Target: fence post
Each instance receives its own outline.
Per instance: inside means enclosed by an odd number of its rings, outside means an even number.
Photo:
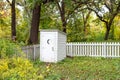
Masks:
[[[117,50],[117,56],[120,57],[119,52],[120,47],[120,43],[118,41],[117,45],[118,43]]]
[[[34,55],[34,61],[35,59],[35,54],[36,50],[35,52],[36,48],[35,50],[35,45],[33,45]]]
[[[73,56],[72,53],[73,55],[72,51],[73,45],[72,44],[74,43],[70,43],[71,49],[70,53],[71,51],[71,57],[73,57]]]
[[[104,58],[106,58],[106,41],[104,44],[104,52],[103,55],[104,53]]]
[[[28,53],[28,47],[29,49],[28,45],[25,50],[26,50],[26,54],[27,60],[29,58]]]

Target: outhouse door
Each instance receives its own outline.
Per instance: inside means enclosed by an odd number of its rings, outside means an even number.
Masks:
[[[41,43],[42,47],[41,45],[42,53],[42,58],[44,59],[41,59],[47,62],[54,62],[55,58],[55,54],[54,56],[55,52],[54,48],[55,50],[55,44],[54,46],[55,42],[55,38],[53,33],[49,33],[51,34],[47,33],[45,34],[44,32],[43,36],[41,33],[42,41],[41,40],[42,45]]]

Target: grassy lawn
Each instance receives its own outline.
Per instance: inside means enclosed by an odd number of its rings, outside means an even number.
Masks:
[[[64,60],[55,64],[56,63],[44,63],[37,61],[34,63],[35,67],[39,67],[40,71],[39,69],[40,72],[44,72],[44,70],[46,70],[48,75],[46,80],[120,80],[120,59],[116,58],[118,59],[111,59],[99,58],[83,57],[75,57],[73,58],[67,58]]]

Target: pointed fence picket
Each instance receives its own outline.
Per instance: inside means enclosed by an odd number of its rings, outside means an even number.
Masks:
[[[102,57],[120,57],[120,43],[118,42],[82,42],[78,43],[74,42],[71,42],[66,44],[67,48],[67,52],[66,50],[68,56],[87,56]]]

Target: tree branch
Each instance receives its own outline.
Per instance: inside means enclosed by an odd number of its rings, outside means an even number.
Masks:
[[[103,19],[104,18],[100,16],[97,11],[89,7],[88,8],[87,6],[88,10],[94,11],[92,12],[96,12],[95,13],[100,20],[107,24],[108,22],[107,21]]]
[[[87,21],[92,11],[89,11],[87,15],[86,16],[86,21]]]
[[[82,4],[86,4],[88,2],[77,2],[78,4],[73,10],[68,13],[67,17],[66,21],[67,20],[69,16],[73,13],[74,13],[74,11],[78,9]],[[74,1],[76,4],[76,0],[71,0]],[[79,11],[86,9],[84,8]]]
[[[12,6],[12,2],[11,4],[9,0],[5,0],[10,4],[8,5]]]
[[[79,1],[73,0],[72,1],[76,3],[74,4],[86,4],[90,2],[88,1]]]
[[[61,13],[62,11],[62,10],[58,1],[56,0],[55,0],[57,4],[60,11]]]
[[[105,5],[108,9],[111,13],[111,10],[109,6],[105,3]]]
[[[71,16],[72,12],[73,14],[75,10],[79,8],[80,4],[78,4],[73,10],[68,13],[67,18],[67,20],[70,14]]]
[[[120,2],[119,0],[118,6],[116,11],[119,13],[120,11]]]

